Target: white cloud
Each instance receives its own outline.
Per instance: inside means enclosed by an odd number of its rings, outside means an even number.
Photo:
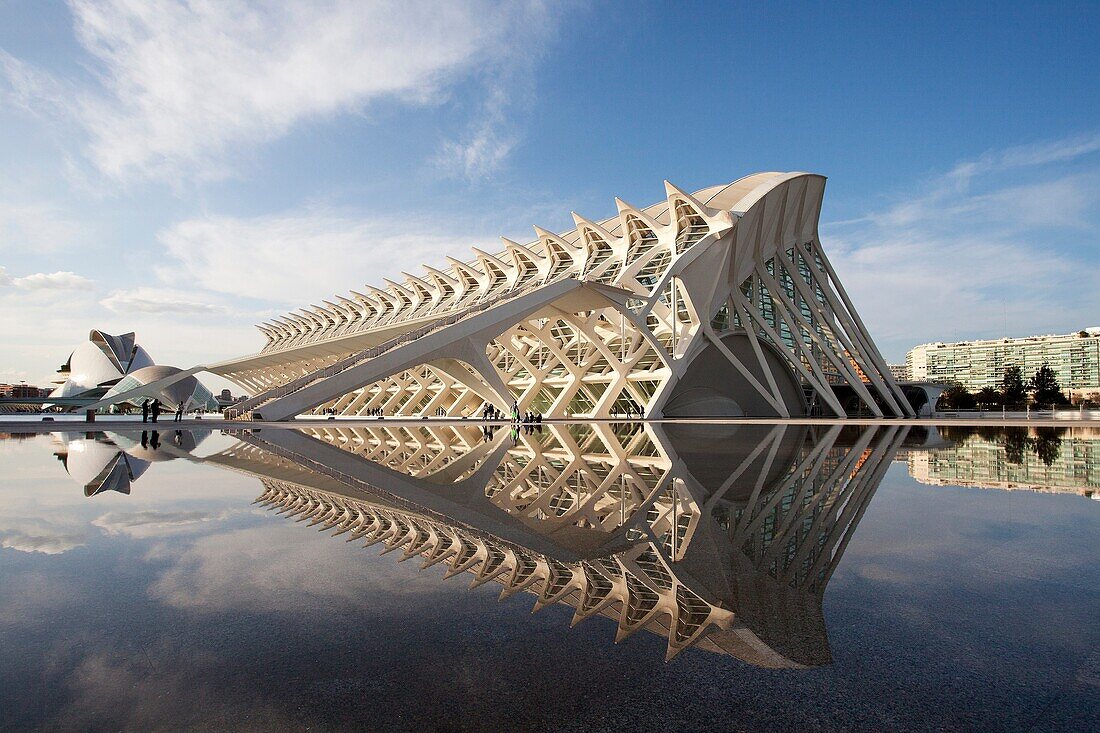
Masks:
[[[185,171],[209,178],[227,175],[229,159],[240,149],[277,139],[301,122],[341,113],[360,113],[374,103],[388,99],[416,105],[438,104],[449,85],[478,67],[509,53],[521,32],[533,33],[530,17],[542,7],[538,2],[498,3],[485,0],[439,3],[426,0],[359,2],[256,4],[233,0],[211,3],[153,0],[147,2],[71,0],[77,37],[90,56],[101,88],[70,93],[68,116],[88,131],[87,155],[98,170],[114,178],[147,177],[172,178]],[[53,108],[59,83],[8,55],[0,58],[0,73],[7,79],[8,97],[22,106],[31,106],[36,97]]]
[[[1100,305],[1093,274],[1098,263],[1085,244],[1100,235],[1100,219],[1093,203],[1100,198],[1100,168],[1090,156],[1100,149],[1100,135],[996,151],[960,164],[929,183],[915,195],[859,219],[822,225],[824,245],[865,321],[889,360],[901,359],[907,349],[920,342],[1074,330],[1089,325]]]
[[[199,537],[187,548],[174,554],[175,563],[165,570],[149,588],[150,596],[172,607],[206,611],[233,609],[251,611],[309,612],[320,602],[333,605],[361,607],[368,597],[374,605],[391,604],[400,609],[402,595],[447,592],[447,588],[438,586],[438,575],[431,573],[419,574],[411,564],[399,565],[388,557],[375,559],[361,549],[294,523],[284,524],[267,525]],[[319,567],[327,568],[325,573],[316,572]]]
[[[50,273],[37,273],[21,277],[13,278],[6,272],[6,268],[0,267],[0,287],[11,286],[25,290],[87,290],[95,286],[92,280],[68,271],[62,271]]]
[[[496,79],[490,84],[485,101],[473,120],[465,136],[457,140],[445,141],[434,162],[443,173],[469,180],[478,180],[486,177],[500,166],[518,142],[508,114],[512,101],[509,88],[513,86],[529,87],[531,82],[530,73],[531,56],[527,55],[521,59],[515,59],[507,72],[501,72],[505,78]]]
[[[86,532],[81,527],[44,520],[25,518],[18,527],[0,528],[0,547],[28,553],[59,554],[84,545],[87,540]]]
[[[989,151],[975,160],[959,163],[945,176],[945,180],[961,185],[980,175],[1030,167],[1040,166],[1072,160],[1100,150],[1100,132],[1056,140],[1011,147],[1000,151]]]
[[[416,217],[400,217],[357,219],[324,208],[283,215],[251,218],[208,217],[180,222],[157,236],[177,265],[165,266],[157,271],[162,280],[184,280],[211,291],[300,305],[352,289],[360,289],[363,279],[380,286],[382,276],[398,277],[401,270],[418,271],[422,262],[440,263],[446,254],[464,256],[468,246],[485,245],[485,239],[455,237],[444,232],[444,221],[433,229]]]
[[[0,79],[6,82],[0,89],[0,102],[18,107],[33,114],[43,111],[64,113],[68,108],[65,91],[58,80],[0,49]]]
[[[116,290],[100,301],[101,305],[116,313],[123,314],[146,313],[216,314],[229,313],[227,306],[202,300],[194,294],[175,290],[145,287],[140,287],[132,290]]]
[[[93,520],[92,524],[110,535],[126,535],[130,537],[140,539],[178,534],[203,529],[211,522],[222,521],[230,516],[231,512],[227,510],[218,512],[202,511],[168,511],[147,510],[132,512],[110,512]]]
[[[516,137],[502,132],[498,123],[490,117],[478,123],[470,137],[463,140],[446,142],[435,161],[443,171],[456,176],[472,180],[482,179],[497,169],[503,162],[516,144]]]

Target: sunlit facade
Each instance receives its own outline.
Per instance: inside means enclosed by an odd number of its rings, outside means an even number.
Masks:
[[[574,214],[575,228],[558,234],[536,227],[536,239],[525,244],[508,240],[494,251],[475,249],[471,260],[453,259],[289,313],[259,326],[268,341],[259,353],[205,367],[239,384],[254,397],[231,409],[231,415],[280,420],[311,412],[332,411],[342,415],[475,416],[489,404],[507,412],[512,405],[549,416],[733,416],[864,415],[906,417],[914,414],[829,263],[818,236],[818,222],[825,177],[803,173],[762,173],[689,194],[666,182],[666,199],[641,209],[617,200],[618,215],[598,222]]]
[[[1100,396],[1100,328],[1090,328],[1076,333],[949,343],[935,342],[914,347],[907,354],[906,365],[912,379],[947,383],[960,383],[968,390],[977,391],[983,388],[998,389],[1009,366],[1018,366],[1026,380],[1045,364],[1052,368],[1063,391],[1070,397]]]

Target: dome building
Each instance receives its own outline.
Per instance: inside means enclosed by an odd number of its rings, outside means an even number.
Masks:
[[[136,343],[135,333],[131,332],[120,336],[114,336],[94,328],[89,334],[88,340],[76,347],[58,371],[61,376],[57,382],[59,386],[51,393],[50,397],[96,397],[101,396],[128,373],[155,364],[147,351]]]
[[[156,399],[169,408],[174,409],[182,403],[185,411],[196,409],[207,411],[217,411],[219,407],[217,400],[209,389],[192,375],[158,389],[152,388],[140,398],[129,401],[138,404],[143,398]],[[128,392],[138,387],[170,377],[183,371],[175,367],[154,365],[141,368],[127,375],[105,393],[105,399]]]
[[[140,386],[178,374],[181,370],[175,367],[156,365],[146,350],[136,342],[136,335],[132,332],[117,336],[93,328],[87,341],[77,346],[58,372],[60,378],[50,396],[54,398],[101,398],[121,394]],[[167,409],[175,409],[181,402],[186,410],[197,409],[218,410],[217,402],[210,391],[192,375],[161,388],[152,388],[136,400],[132,398],[121,404],[139,404],[142,399],[159,399]]]

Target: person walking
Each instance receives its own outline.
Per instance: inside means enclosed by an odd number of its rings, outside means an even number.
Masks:
[[[145,399],[142,404],[142,422],[144,423],[148,422],[150,409],[150,401],[147,399]]]
[[[174,422],[181,422],[184,409],[184,404],[181,400],[177,406],[175,414]]]
[[[157,423],[160,412],[161,406],[159,399],[154,399],[151,406],[151,423]]]

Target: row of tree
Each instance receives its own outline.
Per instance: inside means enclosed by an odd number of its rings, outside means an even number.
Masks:
[[[1025,452],[1030,449],[1045,466],[1052,466],[1059,456],[1063,437],[1066,433],[1066,428],[1042,427],[1030,431],[1021,427],[1008,427],[992,425],[974,426],[963,426],[945,425],[938,428],[944,438],[959,443],[967,442],[975,439],[1002,445],[1005,452],[1005,462],[1012,464],[1023,464],[1025,459]]]
[[[1020,366],[1010,366],[1006,368],[1003,378],[997,388],[987,387],[972,393],[962,385],[957,383],[950,386],[941,396],[937,404],[937,410],[957,410],[976,409],[980,407],[1010,407],[1023,409],[1029,402],[1035,405],[1048,406],[1068,405],[1069,401],[1063,392],[1053,369],[1047,364],[1043,364],[1030,379],[1025,379]]]

